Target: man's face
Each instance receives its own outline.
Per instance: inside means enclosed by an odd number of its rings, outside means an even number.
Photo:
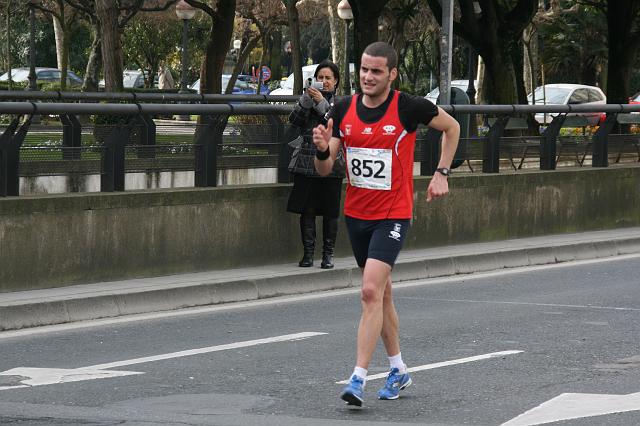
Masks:
[[[397,76],[397,68],[389,70],[386,57],[379,57],[363,54],[361,59],[360,76],[360,84],[363,94],[374,97],[384,94],[390,87],[392,82]]]

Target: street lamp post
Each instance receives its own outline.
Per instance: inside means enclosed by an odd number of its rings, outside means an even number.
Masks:
[[[345,24],[344,49],[344,63],[343,86],[344,94],[347,95],[351,94],[350,73],[348,46],[349,48],[348,42],[349,24],[353,17],[353,12],[348,0],[341,0],[337,6],[337,12],[340,19],[344,20]]]
[[[233,49],[234,69],[238,64],[239,60],[241,51],[242,44],[242,40],[236,39],[233,42]],[[221,89],[226,90],[226,87]]]
[[[189,93],[188,86],[188,77],[187,73],[188,69],[188,54],[187,50],[188,40],[188,26],[189,22],[194,16],[197,10],[194,8],[184,0],[180,0],[176,5],[176,15],[183,21],[182,42],[181,66],[182,68],[180,89],[178,93],[184,94],[185,93]],[[190,116],[186,115],[180,115],[178,119],[185,121],[190,119]]]
[[[29,84],[28,89],[33,91],[37,90],[37,77],[35,67],[36,69],[35,46],[35,7],[40,4],[40,0],[29,0],[30,26],[30,33],[29,56],[29,68],[30,68],[28,76]]]

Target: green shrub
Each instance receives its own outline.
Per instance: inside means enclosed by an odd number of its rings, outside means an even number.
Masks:
[[[28,83],[24,82],[13,82],[13,90],[24,90],[28,85]],[[1,81],[0,84],[0,90],[9,90],[9,82],[7,81]]]

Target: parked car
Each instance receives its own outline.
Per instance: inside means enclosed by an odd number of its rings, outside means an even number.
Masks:
[[[35,67],[37,82],[42,83],[53,83],[60,82],[61,71],[55,68]],[[29,82],[28,78],[30,69],[26,67],[16,68],[12,69],[11,75],[14,82]],[[67,84],[71,86],[81,86],[83,82],[82,78],[77,75],[71,70],[67,70]],[[9,81],[9,73],[7,72],[0,76],[0,81]]]
[[[123,88],[134,88],[139,89],[145,87],[145,78],[146,72],[141,70],[123,70]],[[99,88],[103,89],[105,86],[105,80],[101,79],[98,84]],[[154,78],[154,87],[158,87],[158,75],[156,74]]]
[[[255,94],[256,92],[257,84],[246,81],[246,78],[242,80],[237,79],[234,85],[233,89],[232,94]],[[221,93],[224,93],[232,75],[227,74],[223,74],[221,80],[222,89]],[[200,92],[200,79],[198,79],[188,87],[193,91]],[[269,87],[263,84],[261,88],[260,94],[269,94]],[[242,76],[245,77],[251,77],[249,76]]]
[[[574,84],[549,84],[536,88],[533,94],[528,95],[528,104],[551,105],[566,105],[589,104],[606,104],[606,96],[600,88],[593,86]],[[589,125],[597,125],[601,120],[604,114],[599,112],[588,113],[572,114],[586,117]],[[550,123],[557,113],[536,113],[535,118],[541,124]]]
[[[460,89],[466,92],[467,88],[468,88],[469,80],[451,80],[451,87],[455,87]],[[439,95],[439,87],[436,87],[428,93],[425,98],[429,100],[436,105],[437,99]],[[474,82],[474,87],[477,89],[478,82],[476,79]]]
[[[629,98],[629,104],[640,104],[640,92],[636,93],[636,94]]]
[[[271,95],[293,95],[293,89],[295,81],[293,72],[288,77],[288,78],[280,83],[280,87],[270,92]],[[302,66],[302,73],[303,81],[305,81],[309,78],[312,78],[318,65],[319,64],[311,64],[313,65]],[[352,62],[350,65],[350,80],[353,84],[355,76],[354,76],[355,66]],[[353,92],[353,86],[354,87],[352,83],[352,94]],[[340,70],[342,74],[343,70]]]

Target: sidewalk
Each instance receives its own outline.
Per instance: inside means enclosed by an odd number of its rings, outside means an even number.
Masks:
[[[86,320],[231,302],[253,300],[285,295],[305,293],[360,286],[360,272],[352,258],[337,258],[333,270],[320,270],[318,259],[314,268],[300,268],[295,264],[274,265],[98,283],[50,289],[8,293],[0,293],[0,331]],[[394,270],[393,281],[402,281],[454,275],[533,265],[538,265],[640,253],[640,227],[557,235],[403,251]]]

